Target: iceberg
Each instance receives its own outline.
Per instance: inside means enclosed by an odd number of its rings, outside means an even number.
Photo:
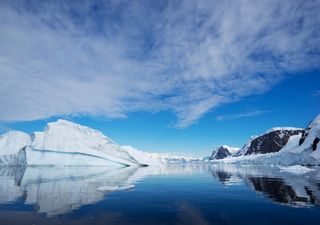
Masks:
[[[64,120],[60,120],[48,124],[43,132],[35,132],[30,135],[17,131],[12,131],[0,136],[0,165],[7,165],[50,166],[54,165],[59,166],[128,166],[139,165],[138,162],[116,143],[98,131],[81,125]]]
[[[18,155],[19,151],[25,146],[30,144],[31,143],[31,139],[29,135],[25,133],[18,131],[10,131],[0,136],[0,165],[15,165],[20,164],[19,162]]]

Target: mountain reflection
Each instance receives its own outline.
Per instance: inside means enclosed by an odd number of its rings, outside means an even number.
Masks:
[[[223,166],[215,166],[211,168],[211,172],[214,177],[224,185],[231,185],[238,182],[231,182],[234,181],[243,182],[254,190],[263,194],[274,202],[296,207],[307,207],[313,205],[320,207],[320,184],[317,180],[320,174],[320,170],[314,171],[307,175],[298,175],[279,171],[279,169],[275,167],[246,167],[225,165]]]
[[[261,193],[270,199],[274,202],[297,207],[307,207],[313,205],[320,207],[320,185],[319,183],[320,171],[316,170],[304,175],[297,175],[279,171],[277,167],[250,167],[224,166],[217,166],[208,165],[175,165],[163,167],[126,167],[119,169],[112,169],[101,167],[0,167],[0,204],[10,204],[14,205],[18,202],[33,206],[33,210],[38,213],[43,213],[50,217],[57,215],[65,214],[79,208],[84,205],[95,204],[104,199],[109,194],[119,190],[130,189],[134,189],[136,183],[147,176],[160,175],[184,175],[209,174],[224,185],[246,185],[256,192]],[[218,193],[210,193],[214,195]]]

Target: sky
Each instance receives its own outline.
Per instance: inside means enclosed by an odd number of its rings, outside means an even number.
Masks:
[[[181,152],[199,155],[207,154],[218,146],[224,144],[241,147],[251,135],[257,135],[272,127],[278,126],[305,127],[320,111],[320,1],[274,1],[215,1],[211,0],[167,1],[44,1],[0,0],[0,133],[15,129],[30,133],[44,129],[46,123],[61,118],[67,119],[99,130],[121,145],[131,145],[142,150],[157,152]]]

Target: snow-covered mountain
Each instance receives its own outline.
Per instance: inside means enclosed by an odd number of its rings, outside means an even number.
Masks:
[[[124,149],[137,161],[141,164],[142,164],[153,166],[157,165],[178,164],[190,164],[203,162],[202,158],[195,157],[183,154],[171,153],[165,153],[161,154],[157,153],[152,153],[141,151],[136,149],[131,146],[120,146]]]
[[[292,136],[301,134],[304,130],[299,128],[285,127],[278,127],[269,130],[264,133],[264,134],[257,137],[253,139],[248,147],[244,152],[244,150],[240,151],[246,155],[259,154],[264,154],[268,153],[277,152],[281,150],[288,142],[289,138]]]
[[[306,129],[292,128],[275,128],[268,131],[262,135],[251,139],[234,157],[230,157],[219,160],[214,160],[215,162],[224,163],[249,164],[270,165],[274,164],[283,165],[320,165],[320,146],[319,142],[320,138],[320,113],[308,126]]]
[[[83,165],[106,166],[123,166],[138,165],[139,163],[117,144],[100,132],[84,126],[64,120],[59,120],[48,124],[43,132],[35,132],[30,135],[16,131],[8,132],[0,137],[0,163],[6,165]]]
[[[138,150],[131,146],[125,145],[127,146],[121,146],[121,148],[125,150],[137,161],[141,164],[145,165],[149,165],[153,166],[156,165],[162,165],[165,163],[161,155],[156,153],[151,153]]]
[[[219,146],[216,150],[214,150],[209,158],[209,160],[220,159],[221,159],[225,158],[230,157],[238,153],[240,149],[238,148],[232,147],[225,145],[221,145],[223,146]]]
[[[168,164],[198,164],[204,162],[204,158],[200,157],[191,156],[186,154],[176,153],[166,153],[161,155],[164,161]]]

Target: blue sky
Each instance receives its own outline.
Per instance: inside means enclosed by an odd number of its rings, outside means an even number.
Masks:
[[[251,135],[258,134],[273,126],[292,126],[303,127],[320,112],[320,31],[320,1],[125,1],[0,1],[0,133],[13,129],[30,132],[42,129],[48,121],[65,118],[100,130],[120,144],[128,144],[143,150],[159,152],[184,152],[202,155],[222,144],[241,147]]]

